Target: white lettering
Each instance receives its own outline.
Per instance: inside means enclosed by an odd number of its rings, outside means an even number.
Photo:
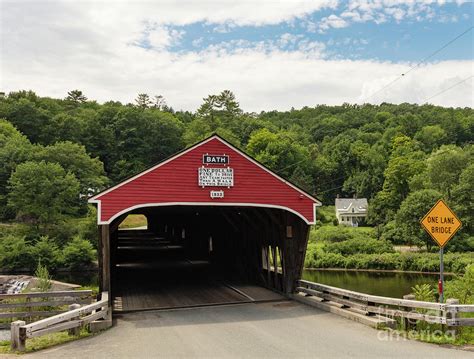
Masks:
[[[219,187],[231,187],[234,185],[233,174],[233,169],[228,167],[222,168],[208,168],[202,167],[198,169],[198,182],[199,186],[204,187],[218,186]]]

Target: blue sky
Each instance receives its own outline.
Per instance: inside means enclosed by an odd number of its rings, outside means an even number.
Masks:
[[[400,102],[424,103],[428,99],[433,103],[445,106],[473,106],[473,1],[413,0],[261,0],[257,2],[236,0],[162,1],[67,0],[29,1],[0,0],[0,61],[0,90],[33,89],[41,95],[64,97],[68,90],[79,88],[89,97],[102,101],[113,100],[132,101],[138,93],[161,94],[176,109],[195,110],[207,95],[229,89],[235,92],[244,110],[249,111],[295,108],[320,104]],[[469,28],[469,32],[385,90],[378,91],[420,61]]]
[[[169,26],[169,28],[182,33],[181,39],[168,48],[175,52],[201,51],[211,46],[234,41],[234,48],[240,47],[235,42],[239,40],[246,40],[245,46],[251,46],[256,42],[266,41],[271,42],[277,42],[283,34],[288,34],[312,41],[319,41],[327,46],[327,58],[368,59],[375,59],[385,61],[417,61],[437,50],[443,45],[472,26],[473,21],[472,17],[473,3],[458,4],[452,2],[436,9],[436,17],[422,20],[413,19],[399,20],[388,18],[385,22],[378,24],[374,22],[358,22],[342,28],[330,28],[324,31],[308,29],[308,23],[318,24],[324,18],[338,12],[333,9],[325,9],[312,13],[305,18],[277,24],[258,26],[239,26],[231,23],[218,25],[202,21],[184,26]],[[461,59],[467,60],[473,58],[472,32],[462,37],[436,56],[436,60]],[[295,50],[295,45],[290,43],[279,48],[288,51]],[[150,44],[144,43],[143,47],[148,48]]]

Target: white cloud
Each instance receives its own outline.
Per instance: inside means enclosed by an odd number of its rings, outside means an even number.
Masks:
[[[288,3],[241,3],[240,7],[231,2],[224,6],[213,3],[198,3],[185,2],[182,6],[148,3],[140,7],[123,3],[105,4],[86,3],[12,2],[2,4],[1,18],[0,87],[2,91],[33,89],[41,95],[64,97],[69,89],[80,88],[90,98],[101,101],[116,100],[132,102],[137,93],[162,94],[175,109],[195,110],[206,95],[226,89],[234,90],[245,111],[254,111],[350,102],[355,102],[367,96],[407,69],[411,65],[372,61],[330,60],[324,57],[325,45],[319,42],[286,35],[272,42],[238,40],[194,51],[175,53],[168,49],[183,36],[168,24],[189,24],[196,21],[207,21],[261,24],[282,21],[307,14],[322,5],[308,2]],[[412,72],[388,91],[378,95],[373,101],[416,102],[428,97],[455,79],[468,77],[472,72],[473,61],[445,61],[435,64],[431,64]],[[451,106],[472,106],[472,84],[466,83],[433,99],[434,103]],[[156,51],[135,45],[146,40]],[[290,51],[281,46],[293,46]]]
[[[346,21],[342,18],[333,14],[329,16],[322,18],[320,23],[319,24],[319,32],[323,32],[331,28],[341,28],[345,27],[349,25],[347,21]]]

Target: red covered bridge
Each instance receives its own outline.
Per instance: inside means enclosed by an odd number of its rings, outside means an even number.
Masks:
[[[115,310],[136,310],[224,303],[275,298],[275,292],[290,293],[301,275],[310,225],[315,223],[318,200],[268,169],[220,137],[214,135],[152,167],[92,197],[88,202],[97,204],[100,233],[99,257],[101,289],[110,291],[115,299]],[[130,214],[142,214],[147,217],[147,230],[118,230],[119,224]]]

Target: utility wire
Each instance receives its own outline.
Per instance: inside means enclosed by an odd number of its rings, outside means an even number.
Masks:
[[[463,83],[474,77],[474,75],[472,75],[467,78],[458,82],[451,86],[439,92],[423,101],[425,103],[433,98],[438,96]]]
[[[406,71],[390,82],[364,99],[363,101],[365,101],[371,98],[382,91],[389,87],[401,79],[406,75],[412,71],[416,69],[422,64],[443,50],[451,44],[466,34],[473,29],[473,25],[458,35],[454,38],[446,43],[438,49],[426,57],[421,60]]]

